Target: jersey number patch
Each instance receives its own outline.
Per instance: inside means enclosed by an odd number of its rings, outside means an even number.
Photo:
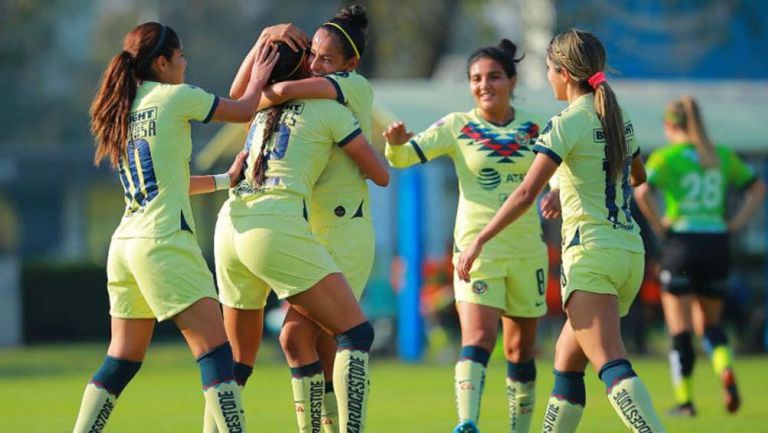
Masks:
[[[129,140],[126,151],[126,155],[121,159],[118,170],[126,201],[131,212],[135,211],[147,205],[158,193],[158,187],[153,165],[152,157],[150,151],[149,143],[145,139]],[[123,160],[127,156],[127,165]],[[128,166],[128,172],[124,169]]]
[[[681,204],[681,209],[690,211],[701,209],[714,209],[722,203],[723,199],[723,180],[721,172],[716,170],[711,170],[704,173],[688,173],[682,180],[682,185],[687,192],[685,198]]]

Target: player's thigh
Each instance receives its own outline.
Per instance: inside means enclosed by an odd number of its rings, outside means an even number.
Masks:
[[[202,299],[207,298],[217,300],[213,277],[203,257],[194,235],[186,230],[181,230],[162,238],[140,239],[132,239],[126,255],[143,296],[159,321],[165,320],[173,317]]]
[[[155,325],[155,319],[126,319],[113,317],[111,320],[111,338],[107,354],[118,359],[141,362],[144,358],[152,337]]]
[[[498,333],[499,318],[502,316],[502,310],[498,308],[464,301],[458,301],[456,307],[458,312],[461,329],[461,336],[462,346],[479,346],[490,352],[495,345]]]
[[[628,358],[621,338],[620,331],[619,298],[614,295],[576,290],[572,293],[566,307],[567,315],[575,336],[582,350],[597,371],[607,362],[615,359]]]
[[[266,234],[264,229],[257,227],[253,227],[249,230],[236,231],[235,226],[243,226],[237,221],[242,217],[233,217],[226,215],[218,217],[214,238],[214,248],[216,275],[218,284],[220,301],[224,306],[238,310],[261,310],[265,307],[270,290],[267,284],[250,270],[249,266],[256,266],[244,262],[242,258],[255,261],[263,260],[263,255],[270,253],[260,247]],[[234,319],[234,312],[232,320],[227,322],[235,324],[241,321]]]
[[[197,358],[223,344],[227,341],[227,336],[224,328],[220,305],[215,298],[206,297],[200,299],[173,317],[174,321],[184,337],[193,355]]]
[[[330,334],[336,336],[366,321],[365,316],[362,311],[348,284],[340,272],[334,272],[324,277],[310,288],[295,295],[286,298],[297,311],[316,323]]]
[[[510,259],[506,262],[506,281],[505,316],[525,318],[536,318],[544,316],[547,310],[546,299],[546,288],[548,268],[548,257],[545,251],[540,255],[526,258]]]
[[[375,255],[375,233],[371,221],[361,218],[354,218],[343,224],[331,227],[319,228],[314,231],[317,239],[327,248],[336,264],[344,275],[357,299],[360,299],[367,283],[373,266]]]

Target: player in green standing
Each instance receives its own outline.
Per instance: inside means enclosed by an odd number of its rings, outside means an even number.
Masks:
[[[731,234],[739,231],[760,206],[765,194],[765,185],[751,168],[727,147],[713,144],[708,137],[697,103],[692,97],[686,96],[669,104],[664,115],[664,132],[670,144],[653,152],[648,159],[648,183],[635,191],[638,206],[664,244],[661,279],[663,286],[662,303],[669,333],[672,339],[672,348],[669,358],[676,405],[669,413],[680,416],[696,415],[692,392],[692,375],[695,359],[692,332],[702,338],[713,367],[723,386],[726,410],[733,413],[740,407],[740,398],[735,380],[732,351],[721,323],[723,300],[728,291],[729,257],[729,239]],[[736,188],[746,192],[740,207],[731,218],[726,218],[726,202],[728,188]],[[663,194],[665,212],[663,216],[658,213],[653,194],[654,189]]]
[[[502,323],[504,352],[507,363],[506,390],[509,408],[510,430],[515,433],[528,433],[534,407],[536,371],[534,357],[537,320],[546,313],[545,293],[548,259],[541,232],[540,220],[535,208],[525,212],[520,221],[504,230],[487,248],[476,262],[466,282],[454,277],[454,289],[461,326],[462,349],[455,370],[455,390],[459,422],[454,431],[458,433],[477,432],[487,364],[497,338],[499,319]],[[534,117],[510,103],[516,83],[517,47],[505,38],[499,45],[478,49],[468,58],[467,69],[471,93],[476,107],[468,112],[448,114],[418,135],[408,132],[401,121],[393,124],[383,133],[387,141],[386,156],[393,167],[403,168],[444,156],[451,158],[458,178],[460,195],[454,232],[454,261],[491,219],[507,197],[519,187],[534,158],[533,143],[538,136],[539,126]]]

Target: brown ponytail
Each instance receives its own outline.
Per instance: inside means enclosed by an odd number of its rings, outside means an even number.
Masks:
[[[122,52],[112,58],[102,77],[100,86],[90,106],[91,130],[96,140],[97,146],[93,162],[98,166],[106,157],[114,169],[118,167],[120,158],[124,154],[129,139],[128,128],[128,119],[139,82],[153,78],[152,60],[160,55],[170,59],[174,49],[180,49],[180,41],[173,28],[154,22],[147,22],[136,27],[124,37]]]
[[[98,166],[104,158],[108,158],[113,168],[117,168],[120,156],[125,152],[128,129],[128,116],[138,87],[130,63],[130,54],[124,51],[114,56],[103,75],[99,89],[90,107],[91,121],[91,130],[95,137],[98,144],[93,162]]]
[[[609,177],[615,181],[621,173],[624,162],[628,152],[622,112],[615,94],[609,84],[603,80],[598,80],[593,86],[589,82],[592,77],[606,69],[606,57],[603,45],[595,36],[590,33],[574,29],[570,29],[561,33],[551,40],[547,50],[548,57],[558,72],[563,69],[567,70],[573,80],[577,82],[582,89],[586,91],[595,92],[595,110],[602,126],[604,139],[606,143],[606,158]]]
[[[624,127],[623,116],[615,94],[606,81],[596,87],[595,92],[595,109],[601,123],[606,143],[606,155],[609,176],[614,182],[621,173],[625,158],[627,157],[628,151]]]
[[[715,146],[709,138],[704,126],[698,105],[694,98],[690,96],[684,96],[678,100],[672,102],[668,107],[664,118],[676,127],[686,132],[690,140],[695,146],[699,159],[700,164],[704,168],[716,168],[719,164],[719,159],[716,152]]]

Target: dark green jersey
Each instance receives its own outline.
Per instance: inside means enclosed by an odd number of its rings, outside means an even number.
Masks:
[[[746,188],[756,180],[756,175],[753,169],[747,165],[731,150],[724,146],[716,146],[716,151],[719,161],[719,166],[705,170],[699,162],[698,154],[693,144],[681,143],[655,150],[650,156],[646,165],[648,173],[648,182],[662,191],[665,204],[665,218],[670,221],[672,230],[676,232],[724,232],[727,228],[724,218],[726,207],[726,192],[729,187]]]

